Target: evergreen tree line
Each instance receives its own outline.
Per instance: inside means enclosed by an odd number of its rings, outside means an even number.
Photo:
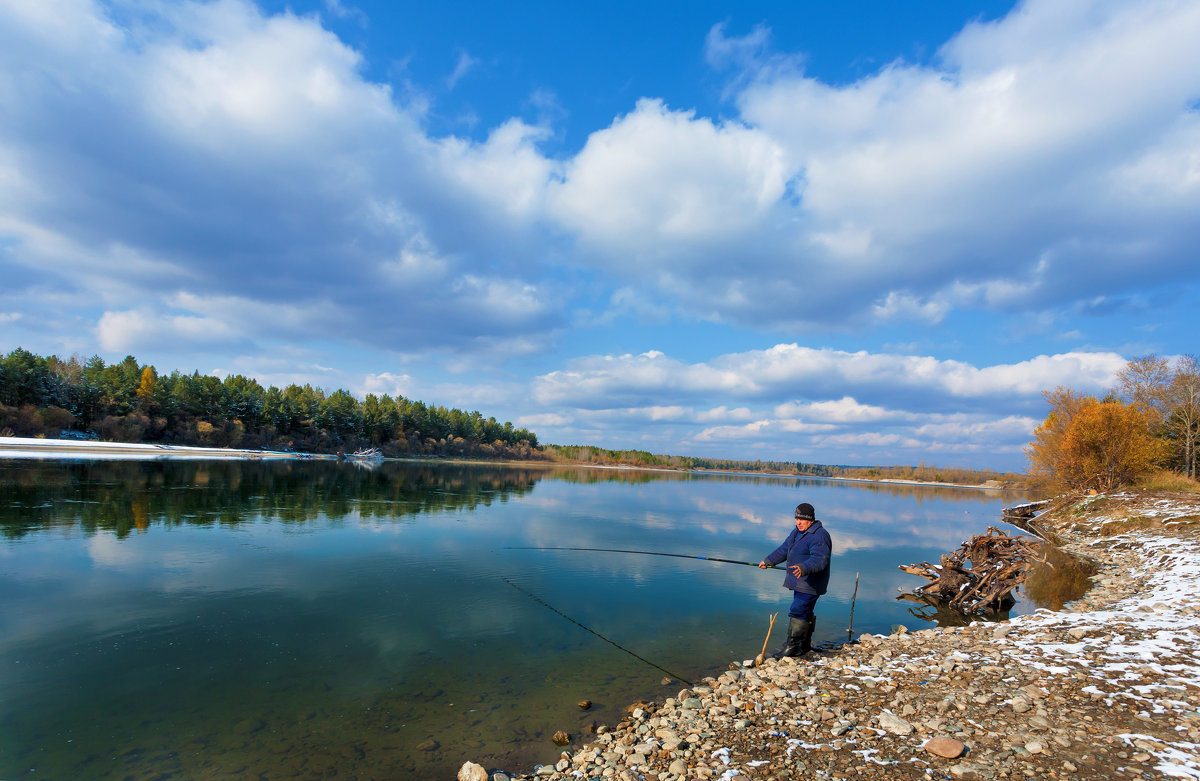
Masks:
[[[1197,476],[1197,452],[1200,441],[1200,358],[1186,354],[1173,362],[1152,354],[1131,360],[1118,374],[1116,385],[1103,399],[1062,387],[1044,393],[1051,409],[1026,450],[1033,474],[1052,490],[1110,490],[1137,483],[1159,470],[1168,470],[1194,481]]]
[[[328,394],[307,384],[265,388],[255,380],[238,374],[222,378],[197,373],[160,375],[155,368],[128,355],[121,363],[107,364],[96,355],[89,359],[42,357],[18,347],[0,359],[0,436],[72,436],[72,432],[92,434],[104,440],[273,449],[287,448],[311,452],[336,452],[375,446],[386,455],[441,455],[527,458],[539,448],[535,433],[478,413],[436,406],[398,396],[369,394],[361,401],[342,388]]]

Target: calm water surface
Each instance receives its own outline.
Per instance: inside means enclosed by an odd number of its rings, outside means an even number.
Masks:
[[[672,696],[682,685],[665,674],[696,680],[760,651],[770,612],[785,618],[791,594],[781,588],[783,572],[693,560],[605,553],[517,551],[507,545],[630,548],[758,561],[783,540],[797,502],[810,501],[832,535],[835,551],[830,591],[818,604],[817,641],[844,641],[856,572],[861,574],[854,619],[855,632],[927,627],[937,616],[895,596],[924,582],[899,572],[896,565],[931,560],[999,521],[999,509],[1021,497],[990,492],[855,484],[803,479],[576,469],[387,463],[373,470],[326,462],[0,462],[0,778],[453,778],[464,759],[517,771],[558,759],[550,737],[557,729],[585,739],[591,723],[615,723],[630,702]],[[644,658],[660,670],[605,642],[580,624]],[[587,713],[575,706],[583,698],[596,703]]]

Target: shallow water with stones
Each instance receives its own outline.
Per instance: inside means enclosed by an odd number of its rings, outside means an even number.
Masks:
[[[585,738],[590,725],[616,722],[631,701],[667,697],[679,688],[663,678],[695,680],[760,651],[771,612],[787,613],[781,572],[698,560],[610,553],[511,550],[521,546],[623,548],[758,561],[784,539],[795,503],[810,501],[832,535],[835,551],[830,591],[818,604],[817,642],[845,640],[856,573],[862,573],[854,609],[854,632],[884,632],[899,622],[917,628],[953,618],[895,598],[898,590],[922,585],[895,565],[931,560],[999,521],[1000,508],[1023,497],[995,492],[759,476],[387,461],[373,470],[329,462],[73,462],[0,460],[0,778],[207,778],[226,777],[451,778],[466,757],[490,767],[524,769],[559,757],[550,738],[557,729]],[[1018,601],[1014,614],[1035,607]]]

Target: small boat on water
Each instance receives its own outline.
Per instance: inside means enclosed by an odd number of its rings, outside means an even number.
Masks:
[[[379,461],[385,459],[379,448],[372,447],[358,450],[353,453],[347,454],[342,454],[342,458],[346,460],[365,461]]]
[[[385,460],[384,454],[377,448],[364,448],[351,453],[338,452],[337,457],[338,462],[347,462],[353,464],[358,467],[370,470],[374,468]]]

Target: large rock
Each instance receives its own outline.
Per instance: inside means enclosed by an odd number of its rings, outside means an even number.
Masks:
[[[486,770],[480,765],[467,761],[463,765],[458,772],[457,781],[488,781],[488,775]]]
[[[953,759],[962,755],[966,748],[965,744],[955,739],[943,736],[938,736],[927,741],[924,746],[925,750],[938,756]]]
[[[910,735],[914,730],[913,725],[888,710],[884,710],[878,718],[881,727],[886,731],[895,735]]]

